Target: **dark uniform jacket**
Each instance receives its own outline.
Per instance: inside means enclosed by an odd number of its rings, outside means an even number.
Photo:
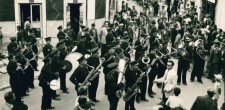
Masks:
[[[8,55],[11,55],[13,52],[17,47],[17,43],[15,42],[10,42],[8,46],[7,47]]]
[[[119,90],[121,86],[117,84],[118,78],[118,72],[115,68],[114,70],[110,71],[107,75],[106,77],[108,89],[107,91],[109,99],[110,98],[117,98],[116,95],[116,91],[118,91]]]
[[[52,77],[58,77],[53,75],[56,75],[54,74],[53,74],[51,70],[50,63],[46,63],[48,64],[45,64],[42,68],[41,72],[38,78],[39,82],[39,86],[43,87],[48,86],[50,86],[46,84],[49,83],[55,78]]]
[[[105,60],[102,65],[104,68],[103,67],[103,72],[104,74],[108,74],[111,70],[108,66],[110,64],[114,62],[115,60],[115,54],[113,53],[114,54],[110,54],[108,51],[104,56]]]
[[[43,48],[43,54],[45,58],[48,54],[50,54],[53,48],[53,46],[49,44],[46,44]]]
[[[20,42],[24,41],[24,38],[23,33],[24,32],[20,31],[18,32],[17,33],[17,42],[22,41]]]
[[[66,31],[67,35],[71,38],[69,39],[72,39],[73,41],[76,40],[75,35],[75,33],[73,29],[66,29]]]
[[[60,31],[59,33],[58,31],[57,38],[60,39],[65,39],[65,35],[66,37],[65,33]]]
[[[83,83],[88,75],[89,73],[88,68],[86,66],[82,67],[83,66],[78,66],[77,68],[73,73],[70,78],[70,80],[76,87],[77,88],[78,88],[78,84],[81,83]]]
[[[16,96],[20,96],[22,94],[23,80],[22,82],[23,78],[23,72],[20,70],[16,70],[17,66],[17,62],[15,61],[10,60],[7,66],[7,71],[9,75],[10,76],[9,81],[12,91]]]
[[[142,72],[138,71],[131,70],[130,66],[126,69],[125,74],[126,86],[126,90],[129,86],[129,88],[133,86],[135,83],[138,77],[141,73]]]

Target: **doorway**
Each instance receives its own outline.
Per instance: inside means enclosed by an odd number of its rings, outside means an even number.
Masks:
[[[68,4],[70,8],[70,16],[71,28],[74,30],[75,34],[75,38],[73,38],[73,41],[77,41],[78,39],[78,35],[81,23],[80,25],[80,8],[81,4]]]
[[[23,29],[25,29],[26,25],[25,27],[25,22],[28,21],[28,16],[30,19],[29,24],[30,22],[31,26],[34,30],[34,31],[36,38],[38,38],[42,37],[42,17],[41,17],[42,15],[41,4],[20,4],[20,23]]]
[[[23,30],[25,28],[24,24],[27,19],[27,18],[31,16],[30,13],[30,4],[20,4],[20,23]]]

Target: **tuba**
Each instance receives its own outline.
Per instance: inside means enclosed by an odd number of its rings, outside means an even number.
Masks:
[[[201,59],[205,60],[206,57],[204,53],[205,49],[204,51],[202,47],[197,47],[196,50],[196,52]]]
[[[134,95],[138,93],[139,88],[138,83],[140,82],[142,78],[145,74],[145,72],[144,72],[141,74],[140,75],[134,84],[135,85],[131,85],[133,86],[129,89],[128,89],[127,93],[123,96],[123,100],[125,101],[129,101]]]
[[[127,61],[124,59],[119,59],[119,65],[118,63],[119,67],[119,72],[117,84],[118,84],[122,82],[123,82],[124,74],[125,73],[126,65]],[[122,96],[122,92],[123,94],[124,87],[120,87],[122,88],[116,92],[116,96],[119,98],[123,97]]]

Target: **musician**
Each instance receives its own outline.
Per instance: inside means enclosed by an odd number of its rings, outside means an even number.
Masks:
[[[126,83],[125,88],[125,92],[129,91],[130,88],[131,90],[131,88],[135,83],[138,77],[141,73],[140,72],[142,71],[139,71],[138,66],[139,63],[136,61],[132,61],[134,62],[131,62],[129,66],[127,68],[125,72],[125,77]],[[125,102],[125,110],[136,110],[134,106],[135,96],[137,95],[134,95],[129,101]]]
[[[16,37],[11,37],[10,39],[11,41],[8,45],[7,47],[8,55],[11,55],[16,48],[18,47],[16,41]]]
[[[44,66],[42,67],[41,72],[38,78],[39,82],[39,86],[43,87],[42,88],[43,93],[41,107],[42,110],[49,109],[53,109],[55,108],[51,106],[52,101],[52,97],[51,96],[52,90],[50,88],[50,83],[53,79],[53,77],[58,77],[53,75],[56,75],[52,73],[50,65],[51,65],[51,58],[48,58],[51,56],[47,56],[43,61],[44,62]]]
[[[48,56],[51,52],[53,48],[53,46],[51,44],[51,37],[47,37],[45,38],[46,44],[43,48],[43,53],[44,57]]]
[[[119,101],[119,99],[116,95],[116,92],[121,89],[122,86],[123,88],[123,84],[121,81],[118,85],[117,83],[119,75],[118,64],[119,63],[114,63],[114,65],[110,65],[112,66],[109,68],[113,69],[108,73],[106,77],[107,85],[108,86],[107,90],[108,94],[107,92],[110,108],[109,106],[109,110],[117,110],[117,106]]]
[[[94,38],[95,42],[98,42],[98,38],[97,29],[95,27],[95,23],[92,23],[91,25],[91,29],[89,31],[90,35]]]
[[[22,80],[23,74],[21,70],[23,68],[20,65],[22,64],[17,63],[16,59],[14,55],[11,55],[9,59],[9,64],[8,62],[7,68],[6,68],[9,75],[9,83],[13,93],[15,94],[15,101],[20,102],[21,102],[22,92],[23,94],[22,86],[23,86],[22,82],[23,78]],[[16,50],[15,51],[16,53]]]
[[[149,78],[148,93],[148,94],[152,99],[156,93],[152,90],[153,84],[155,77],[159,78],[163,77],[166,70],[166,63],[167,63],[170,56],[169,51],[168,53],[167,46],[168,42],[166,41],[161,41],[162,45],[155,51],[152,50],[148,56],[151,59],[150,64],[149,64],[152,69],[151,70],[148,74],[147,72]],[[161,83],[157,83],[157,87],[161,88],[160,87],[162,86]]]
[[[148,37],[146,35],[142,34],[140,38],[140,39],[135,42],[135,51],[136,49],[135,56],[135,60],[138,60],[141,56],[142,55],[143,55],[145,50],[147,50],[147,46],[145,45],[146,41],[146,37]]]
[[[25,43],[26,42],[29,42],[27,40],[30,34],[29,31],[31,28],[31,24],[29,23],[28,22],[25,26],[24,24],[25,28],[23,31],[23,35]]]
[[[203,53],[205,52],[202,51],[198,51],[202,49],[203,51],[204,47],[203,49],[203,41],[204,43],[203,39],[199,39],[198,41],[199,41],[197,46],[193,49],[193,60],[194,64],[193,65],[193,69],[191,75],[190,81],[193,82],[196,76],[197,78],[197,80],[198,82],[203,84],[201,77],[202,77],[204,69],[205,61],[202,57],[201,55],[200,57],[200,52]]]
[[[94,107],[93,107],[91,102],[90,102],[86,96],[79,96],[77,103],[78,103],[73,110],[95,110]]]
[[[63,92],[64,93],[68,93],[66,94],[70,93],[67,91],[66,82],[66,65],[62,65],[64,64],[62,63],[65,59],[66,55],[68,54],[67,52],[67,48],[64,41],[60,41],[59,44],[58,42],[56,47],[58,48],[59,52],[59,60],[58,58],[59,62],[59,72],[60,84],[60,88]]]
[[[37,66],[38,66],[37,62],[38,58],[38,52],[37,41],[35,36],[34,29],[30,29],[29,31],[30,35],[28,36],[27,40],[26,40],[28,44],[27,45],[29,46],[26,46],[32,50],[29,50],[33,52],[32,53],[33,57],[31,58],[28,59],[32,59],[32,63],[31,61],[34,70],[37,71],[38,71]]]
[[[221,58],[222,55],[220,45],[220,43],[217,38],[214,42],[214,44],[211,49],[210,52],[209,62],[210,66],[209,71],[209,79],[212,79],[212,82],[215,82],[215,78],[213,78],[214,74],[219,74],[220,70],[219,72],[219,65]]]
[[[59,51],[56,47],[56,49],[52,50],[50,54],[51,59],[51,63],[50,64],[51,70],[54,75],[53,79],[58,79],[59,73],[60,64],[59,57]],[[62,100],[58,97],[61,95],[56,94],[56,90],[52,90],[52,95],[51,96],[53,100]]]
[[[98,47],[96,47],[92,49],[91,50],[92,55],[87,59],[87,64],[94,67],[95,69],[99,66],[100,62],[99,58]],[[100,100],[96,99],[96,95],[99,82],[99,76],[97,76],[91,83],[91,85],[89,87],[89,99],[90,99],[94,102],[100,102],[98,101]]]
[[[129,23],[128,30],[127,28],[128,35],[130,39],[129,43],[130,42],[133,43],[134,34],[135,34],[134,30],[133,29],[134,21],[132,21]]]
[[[130,41],[130,39],[127,34],[128,33],[124,33],[124,37],[122,41],[121,42],[120,47],[124,50],[123,53],[126,58],[130,59],[130,53],[131,51],[129,39]]]
[[[178,63],[177,76],[178,74],[177,85],[180,85],[181,79],[182,79],[183,84],[186,85],[187,85],[186,76],[187,71],[189,68],[192,57],[192,47],[189,46],[189,43],[190,39],[186,38],[187,39],[183,39],[184,45],[185,46],[179,47],[179,50],[177,51],[180,51],[178,55],[179,58]]]
[[[78,60],[80,65],[76,68],[72,75],[71,74],[70,81],[75,85],[75,89],[77,93],[77,95],[81,95],[79,91],[78,90],[81,86],[82,84],[85,80],[89,73],[87,65],[87,59],[83,56]]]
[[[88,50],[88,45],[87,40],[85,36],[85,35],[80,37],[82,38],[78,41],[77,48],[76,52],[78,52],[84,55],[84,54],[88,54],[89,53]]]
[[[65,39],[66,36],[63,30],[62,25],[61,25],[57,28],[59,31],[57,35],[58,40],[60,41],[60,39]]]
[[[173,94],[173,90],[176,85],[177,81],[176,82],[177,78],[177,74],[174,70],[173,68],[174,64],[175,63],[171,60],[170,59],[167,63],[167,68],[163,77],[157,79],[153,82],[160,83],[164,84],[163,85],[162,90],[162,101],[165,102],[167,101],[168,97],[172,95]]]
[[[108,48],[110,48],[108,52],[104,55],[105,60],[102,65],[104,68],[103,67],[103,72],[105,75],[105,95],[107,95],[107,89],[108,87],[106,83],[106,78],[107,74],[111,71],[111,67],[110,69],[109,64],[113,63],[115,60],[115,56],[116,58],[115,52],[114,54],[115,50],[114,45],[110,45],[110,47]]]

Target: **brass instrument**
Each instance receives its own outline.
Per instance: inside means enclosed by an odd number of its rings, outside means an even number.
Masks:
[[[121,83],[122,82],[123,82],[125,70],[126,69],[126,65],[127,61],[124,59],[119,59],[119,72],[117,84]],[[122,96],[122,92],[123,94],[124,87],[120,87],[122,88],[116,92],[116,96],[119,98],[123,97]]]
[[[196,50],[196,52],[201,59],[205,60],[206,56],[203,52],[204,52],[203,48],[201,47],[197,47]]]
[[[93,69],[89,72],[89,73],[85,80],[78,89],[78,91],[81,91],[79,90],[85,86],[86,87],[90,86],[91,82],[92,81],[98,76],[100,72],[98,71],[101,67],[103,63],[105,60],[103,57],[101,60],[100,58],[101,61],[99,65],[95,68],[92,66],[87,65],[91,68]]]
[[[133,86],[132,84],[132,87],[128,89],[128,90],[124,96],[123,97],[124,102],[125,101],[129,101],[134,95],[138,93],[139,89],[138,83],[140,82],[142,78],[145,74],[145,72],[144,72],[141,74],[140,75],[134,84]]]
[[[146,64],[146,65],[150,62],[150,58],[147,56],[147,52],[145,50],[145,53],[143,57],[142,58],[142,63]]]

